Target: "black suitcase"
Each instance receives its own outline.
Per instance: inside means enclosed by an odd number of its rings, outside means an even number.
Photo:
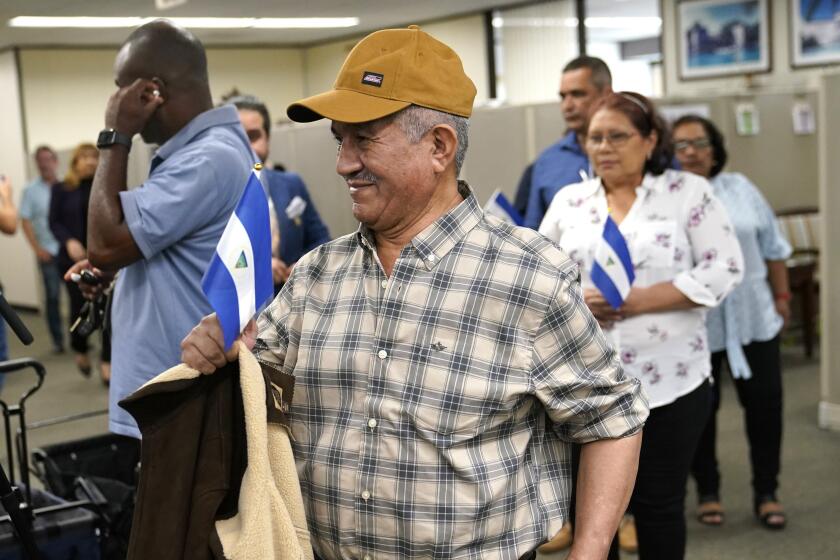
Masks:
[[[40,560],[101,560],[101,518],[92,510],[95,506],[88,500],[66,500],[48,492],[32,489],[29,483],[29,470],[25,415],[25,402],[42,386],[46,372],[42,364],[29,358],[0,362],[0,374],[4,375],[16,371],[31,369],[37,374],[37,383],[23,394],[17,404],[8,404],[0,397],[0,407],[3,412],[8,462],[8,477],[6,481],[15,484],[15,455],[17,455],[20,474],[20,489],[12,487],[12,492],[2,495],[3,502],[13,508],[19,504],[24,522],[13,525],[12,520],[4,509],[0,518],[0,560],[26,559],[33,557],[24,553],[24,546],[17,532],[21,530],[34,536],[35,553]],[[11,416],[17,416],[19,424],[17,446],[12,445]],[[0,481],[7,477],[4,471]],[[13,453],[13,447],[17,447],[17,453]]]
[[[101,544],[98,537],[98,519],[96,514],[85,508],[81,502],[69,502],[44,491],[32,488],[30,493],[31,501],[28,505],[35,511],[32,530],[41,560],[53,559],[72,560],[96,560],[101,558]],[[25,558],[22,551],[20,542],[14,532],[5,509],[0,506],[0,514],[5,515],[0,520],[0,560],[21,560]]]
[[[90,500],[95,506],[102,523],[103,559],[108,560],[122,560],[126,556],[133,516],[140,457],[140,443],[137,439],[115,434],[104,434],[41,447],[32,451],[32,460],[35,474],[52,494],[68,500]],[[28,425],[30,429],[51,426],[106,413],[102,411],[80,414],[47,420]]]
[[[140,458],[139,439],[114,434],[104,434],[95,436],[36,448],[32,453],[32,461],[36,474],[49,491],[62,498],[69,499],[75,495],[75,481],[79,476],[113,480],[132,487],[136,486],[137,468]],[[68,416],[66,420],[76,419]]]

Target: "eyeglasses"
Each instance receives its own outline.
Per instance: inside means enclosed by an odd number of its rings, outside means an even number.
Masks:
[[[709,138],[698,138],[694,139],[682,140],[674,142],[674,147],[676,151],[681,152],[687,150],[690,146],[697,150],[708,148],[711,144]]]
[[[595,134],[587,136],[586,141],[587,147],[590,149],[598,148],[606,140],[607,143],[614,148],[618,148],[624,146],[632,136],[636,135],[638,133],[614,132],[605,135]]]

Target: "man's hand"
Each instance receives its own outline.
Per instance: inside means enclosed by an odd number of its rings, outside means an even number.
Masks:
[[[616,310],[606,301],[601,292],[596,289],[585,289],[583,292],[585,303],[595,317],[601,327],[607,329],[612,327],[615,322],[623,318],[622,314]]]
[[[11,182],[8,176],[4,175],[0,175],[0,203],[3,203],[8,200],[10,201],[12,198],[12,187]]]
[[[82,259],[74,264],[72,267],[65,272],[63,279],[68,282],[73,281],[72,276],[81,274],[81,270],[89,270],[96,276],[103,280],[98,285],[92,285],[85,282],[78,282],[77,284],[85,298],[91,300],[93,299],[107,287],[113,279],[115,275],[104,272],[97,268],[91,266],[87,259]]]
[[[787,327],[791,316],[791,312],[790,303],[788,299],[781,298],[777,298],[775,301],[775,307],[778,314],[782,317],[783,321],[783,329]]]
[[[291,273],[292,267],[288,265],[280,259],[276,258],[272,258],[272,268],[273,282],[276,284],[285,283],[288,279]]]
[[[53,258],[51,254],[42,247],[38,247],[36,250],[36,256],[39,262],[44,263],[49,263]]]
[[[72,238],[67,240],[66,245],[67,254],[74,262],[78,262],[86,258],[86,252],[85,248],[80,241],[74,238]]]
[[[210,374],[229,363],[237,359],[240,347],[236,341],[226,353],[224,349],[224,336],[216,314],[214,313],[203,318],[181,342],[182,355],[180,360],[188,366],[205,374]],[[251,319],[238,340],[249,349],[253,348],[256,338],[256,323]]]
[[[106,107],[105,120],[105,128],[111,128],[130,137],[142,131],[151,116],[164,101],[159,92],[159,85],[154,80],[138,79],[130,85],[121,88],[111,96]]]
[[[11,235],[15,233],[17,226],[17,213],[13,200],[11,182],[7,176],[0,174],[0,233]]]

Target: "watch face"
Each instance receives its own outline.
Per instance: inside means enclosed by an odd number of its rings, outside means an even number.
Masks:
[[[97,141],[97,148],[104,148],[119,144],[126,146],[130,150],[132,142],[128,136],[120,134],[118,131],[111,129],[105,129],[100,132]]]
[[[115,134],[116,134],[114,130],[104,130],[100,132],[97,141],[97,147],[104,147],[112,145],[115,141]]]

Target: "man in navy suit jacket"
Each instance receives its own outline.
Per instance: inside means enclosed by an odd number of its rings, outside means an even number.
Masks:
[[[262,175],[275,210],[277,228],[279,232],[279,247],[276,247],[274,226],[272,231],[273,251],[272,267],[276,293],[288,277],[295,263],[304,254],[331,239],[328,229],[321,219],[300,176],[294,173],[264,169]],[[251,143],[252,148],[261,161],[267,161],[269,151],[270,129],[270,117],[266,106],[254,96],[238,96],[226,100],[237,108],[242,125]]]

